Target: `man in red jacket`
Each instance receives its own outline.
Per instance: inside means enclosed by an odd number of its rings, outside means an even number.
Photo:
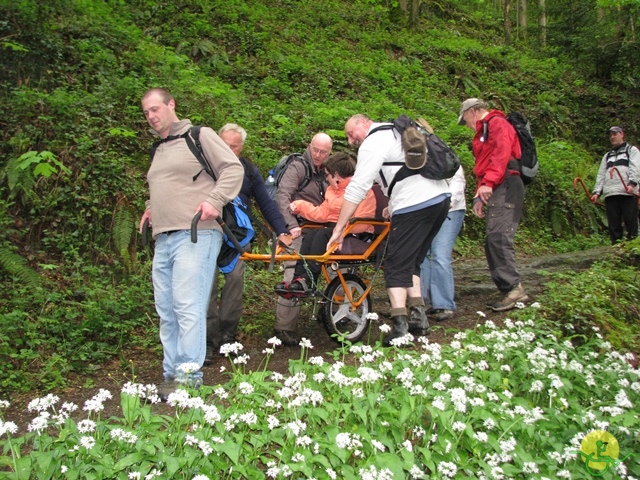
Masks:
[[[462,103],[458,124],[469,126],[475,133],[472,144],[475,161],[474,171],[478,186],[474,197],[473,212],[478,218],[486,218],[486,228],[485,251],[492,279],[502,294],[500,299],[487,305],[493,311],[504,311],[514,308],[518,302],[526,302],[529,298],[520,282],[520,275],[517,269],[514,247],[514,238],[522,214],[524,198],[524,185],[520,176],[520,167],[521,147],[514,127],[508,122],[504,113],[498,110],[488,110],[486,102],[477,98],[469,98]]]

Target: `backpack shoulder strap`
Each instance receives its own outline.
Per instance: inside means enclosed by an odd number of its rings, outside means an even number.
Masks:
[[[200,140],[200,132],[202,127],[199,125],[194,125],[182,135],[184,137],[188,147],[192,153],[196,158],[203,168],[204,171],[216,181],[218,180],[209,162],[204,153]],[[193,177],[194,182],[197,179],[201,172]]]

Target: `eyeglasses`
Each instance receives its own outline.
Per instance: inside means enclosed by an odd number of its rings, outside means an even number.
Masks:
[[[313,153],[317,155],[328,155],[330,152],[326,150],[322,150],[317,148],[318,147],[311,147],[312,154]]]

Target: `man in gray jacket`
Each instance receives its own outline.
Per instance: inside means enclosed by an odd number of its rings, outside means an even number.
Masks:
[[[623,221],[627,232],[627,238],[632,239],[638,235],[638,202],[635,194],[640,178],[640,151],[635,147],[625,142],[623,129],[618,126],[614,126],[609,129],[609,138],[613,148],[603,156],[598,173],[591,201],[595,203],[600,196],[604,195],[608,223],[608,227],[611,243],[614,244],[623,238]]]
[[[323,201],[326,184],[323,163],[331,153],[333,143],[331,137],[324,133],[317,133],[312,140],[300,158],[292,161],[284,172],[278,186],[275,201],[286,222],[286,226],[293,238],[292,248],[296,251],[300,251],[302,243],[300,219],[291,213],[289,206],[293,200],[305,200],[319,206]],[[297,346],[299,342],[296,334],[298,317],[300,312],[300,307],[297,299],[287,299],[279,297],[276,309],[275,335],[287,346]],[[296,261],[284,262],[285,268],[284,281],[287,285],[292,282]]]
[[[189,135],[192,127],[190,120],[179,120],[175,112],[176,104],[174,98],[165,89],[151,89],[142,98],[142,109],[150,126],[159,137],[153,160],[147,174],[150,196],[140,222],[140,230],[147,220],[152,227],[155,244],[152,272],[156,310],[160,318],[160,337],[163,347],[164,383],[157,392],[163,401],[182,383],[198,388],[202,381],[201,368],[205,359],[206,343],[206,312],[213,279],[214,270],[223,239],[222,231],[216,220],[225,205],[238,195],[244,175],[244,169],[236,156],[212,129],[203,126],[200,133],[200,141],[204,155],[216,176],[216,180],[207,174],[189,146],[185,134]],[[196,213],[202,213],[197,227],[198,243],[192,243],[190,232],[192,220]]]

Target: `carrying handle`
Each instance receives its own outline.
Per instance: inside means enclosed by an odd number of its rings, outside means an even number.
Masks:
[[[142,237],[141,242],[143,246],[147,246],[149,242],[149,229],[150,223],[148,218],[146,218],[143,224],[142,229]]]
[[[241,254],[245,253],[246,250],[242,247],[237,239],[225,222],[224,222],[222,218],[222,213],[216,219],[217,223],[220,225],[230,241],[232,242],[237,251]],[[197,225],[200,220],[202,215],[202,211],[198,211],[194,216],[192,220],[191,227],[191,239],[192,243],[197,243]]]

